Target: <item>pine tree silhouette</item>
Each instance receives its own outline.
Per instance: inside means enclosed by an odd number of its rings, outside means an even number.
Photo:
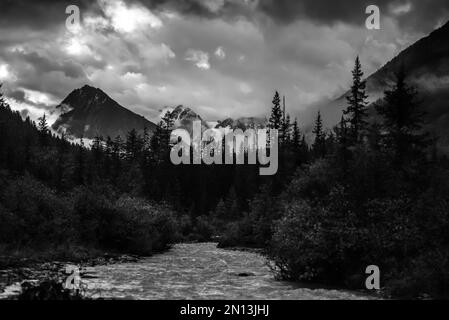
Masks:
[[[425,113],[420,108],[419,102],[417,97],[418,93],[415,87],[409,86],[406,82],[406,73],[404,67],[402,67],[396,74],[396,82],[393,88],[385,91],[384,103],[376,104],[376,110],[383,118],[383,128],[385,132],[383,139],[385,146],[393,151],[397,162],[401,164],[414,153],[421,153],[430,143],[427,134],[421,132]]]
[[[363,73],[359,57],[357,55],[354,68],[352,72],[353,82],[351,88],[350,93],[347,99],[348,106],[344,111],[344,115],[347,116],[347,120],[350,125],[351,136],[353,144],[360,142],[362,138],[363,132],[366,126],[367,106],[368,103],[367,100],[368,97],[366,93],[366,80],[363,80]]]
[[[300,148],[301,140],[301,135],[298,123],[298,119],[296,117],[295,119],[292,126],[292,142],[293,148],[297,150]]]
[[[281,140],[284,145],[288,145],[291,141],[292,127],[290,116],[288,113],[284,118],[282,122],[281,135]]]
[[[43,116],[38,118],[38,130],[40,134],[40,139],[42,147],[43,146],[47,146],[50,132],[47,121],[45,112],[43,115]]]
[[[312,131],[315,136],[315,140],[313,145],[312,147],[314,152],[317,157],[324,157],[325,153],[325,134],[323,130],[323,124],[321,115],[320,111],[318,111],[316,120],[315,121],[315,125],[313,131]]]
[[[272,101],[273,106],[271,111],[271,115],[269,121],[269,128],[272,129],[281,129],[282,123],[283,115],[280,103],[280,97],[278,91],[276,91],[274,97]]]

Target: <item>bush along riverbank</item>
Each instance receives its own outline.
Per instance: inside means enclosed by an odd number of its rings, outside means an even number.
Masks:
[[[169,206],[153,203],[137,198],[118,194],[108,187],[79,187],[68,193],[60,194],[31,177],[26,176],[10,179],[2,179],[3,188],[0,192],[0,269],[23,266],[43,261],[82,261],[104,256],[106,252],[111,256],[119,256],[123,254],[148,255],[165,250],[178,238],[177,227],[173,213]]]

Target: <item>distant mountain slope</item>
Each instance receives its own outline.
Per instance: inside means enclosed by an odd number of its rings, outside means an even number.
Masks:
[[[394,84],[395,74],[403,64],[407,73],[408,77],[407,81],[417,87],[419,92],[423,109],[427,112],[426,121],[429,123],[426,129],[440,137],[440,146],[445,147],[449,146],[449,22],[443,26],[415,43],[400,53],[393,59],[376,72],[367,78],[367,92],[370,97],[370,101],[373,102],[383,97],[383,92]],[[325,105],[318,107],[322,112],[328,125],[332,125],[338,122],[341,116],[341,112],[346,106],[347,93],[340,98]]]
[[[411,81],[425,91],[434,91],[443,88],[449,88],[449,22],[442,27],[436,30],[426,37],[421,39],[403,51],[379,70],[368,78],[367,84],[368,91],[372,94],[381,93],[394,82],[394,73],[403,65],[404,65]]]
[[[113,138],[119,135],[124,138],[129,131],[133,129],[141,131],[145,128],[154,133],[156,125],[143,117],[134,113],[120,105],[100,89],[86,85],[79,89],[72,91],[56,108],[60,110],[61,114],[52,127],[56,131],[61,132],[65,132],[69,135],[78,138],[82,136],[86,138],[93,138],[98,135],[105,137],[109,136]]]

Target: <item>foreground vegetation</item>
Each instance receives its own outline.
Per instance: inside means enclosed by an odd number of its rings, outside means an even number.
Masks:
[[[79,187],[70,192],[59,194],[27,175],[13,179],[2,178],[0,183],[4,186],[0,192],[0,239],[2,255],[10,258],[15,255],[19,258],[26,256],[31,252],[35,255],[49,255],[53,258],[81,258],[97,252],[119,252],[143,255],[148,255],[165,249],[175,240],[176,234],[175,222],[170,208],[166,206],[149,202],[124,195],[118,195],[106,187],[95,190],[90,187]]]

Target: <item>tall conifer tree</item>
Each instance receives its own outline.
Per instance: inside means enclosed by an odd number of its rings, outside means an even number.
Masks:
[[[358,56],[356,59],[354,68],[352,72],[353,82],[350,92],[349,96],[347,96],[347,103],[348,105],[344,113],[350,126],[351,138],[353,144],[360,142],[362,138],[367,122],[366,123],[367,109],[367,99],[368,97],[366,93],[366,80],[363,80],[363,74],[362,67]]]

